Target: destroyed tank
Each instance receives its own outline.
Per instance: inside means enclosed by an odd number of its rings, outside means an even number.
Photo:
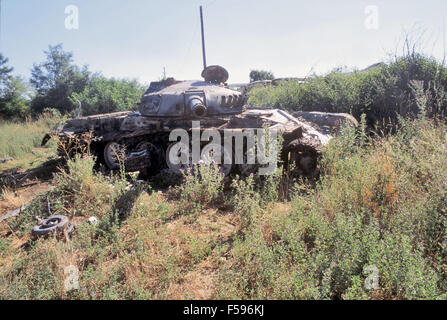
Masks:
[[[97,161],[111,170],[116,170],[123,166],[128,172],[139,171],[146,176],[152,176],[165,169],[178,170],[204,159],[209,160],[209,149],[223,159],[221,169],[226,174],[234,173],[243,174],[254,173],[261,165],[248,161],[253,145],[249,148],[245,140],[236,141],[231,148],[224,145],[224,137],[220,143],[221,153],[216,152],[216,147],[205,149],[209,142],[200,141],[200,159],[194,159],[191,149],[177,148],[173,150],[178,141],[171,141],[170,134],[177,129],[185,130],[191,138],[195,129],[201,133],[213,129],[223,135],[227,132],[246,132],[252,130],[270,129],[281,132],[282,147],[279,155],[286,165],[293,162],[295,175],[317,175],[317,160],[323,146],[327,144],[331,136],[320,131],[310,123],[295,117],[283,110],[247,107],[247,96],[239,91],[231,89],[227,86],[228,72],[221,66],[209,66],[202,71],[203,80],[178,81],[173,78],[151,83],[141,100],[138,112],[122,112],[80,117],[70,120],[61,127],[46,135],[41,144],[45,144],[53,135],[59,138],[59,154],[68,156],[88,150],[97,157]],[[242,161],[235,161],[235,146],[238,142],[244,145]],[[185,161],[179,164],[171,159],[171,154],[175,154]],[[198,129],[192,126],[200,122]]]

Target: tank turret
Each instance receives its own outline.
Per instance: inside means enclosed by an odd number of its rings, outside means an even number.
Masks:
[[[247,96],[236,90],[229,89],[225,83],[228,79],[228,73],[222,66],[209,66],[203,70],[202,75],[205,81],[175,81],[172,77],[160,82],[152,82],[149,88],[143,96],[141,102],[139,109],[141,115],[148,117],[166,117],[190,119],[225,116],[243,113],[247,98]]]

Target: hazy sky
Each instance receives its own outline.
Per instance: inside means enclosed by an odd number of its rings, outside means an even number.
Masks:
[[[88,64],[91,71],[101,71],[105,76],[136,78],[146,83],[161,77],[165,66],[168,75],[180,79],[199,79],[202,67],[199,13],[199,5],[204,5],[206,47],[208,64],[220,64],[230,72],[229,82],[247,82],[250,69],[265,69],[273,71],[276,77],[305,76],[312,70],[318,73],[325,73],[338,66],[345,66],[362,68],[387,58],[387,53],[396,51],[405,29],[415,36],[425,30],[423,45],[426,52],[441,58],[445,41],[444,24],[447,7],[447,0],[427,0],[423,1],[393,0],[382,1],[342,0],[335,1],[309,0],[151,0],[1,0],[1,18],[0,51],[10,59],[10,63],[15,69],[15,73],[28,77],[33,63],[45,60],[43,52],[48,46],[63,43],[65,50],[73,51],[76,64]],[[69,31],[65,26],[66,15],[65,8],[69,5],[76,5],[79,15],[79,29]]]

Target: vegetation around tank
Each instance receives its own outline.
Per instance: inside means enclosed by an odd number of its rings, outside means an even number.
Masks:
[[[429,98],[445,96],[444,67],[429,58],[418,56],[400,58],[386,66],[355,74],[334,73],[313,79],[303,85],[289,83],[274,88],[254,89],[252,101],[282,108],[301,110],[308,103],[321,111],[375,110],[366,116],[359,129],[346,126],[324,151],[319,164],[322,174],[318,181],[294,181],[278,173],[263,179],[255,175],[230,179],[221,176],[215,166],[201,166],[183,173],[183,182],[170,187],[136,182],[137,176],[120,170],[107,176],[94,168],[95,160],[91,155],[75,157],[65,165],[57,160],[55,143],[39,148],[41,134],[67,119],[61,118],[77,110],[74,103],[64,116],[48,110],[25,121],[3,121],[0,125],[0,158],[14,158],[0,164],[2,173],[25,174],[21,186],[1,179],[0,210],[2,214],[30,202],[20,216],[0,222],[0,296],[5,299],[162,299],[166,298],[319,299],[445,299],[447,294],[446,245],[447,148],[446,141],[447,130],[442,113],[432,117],[433,100],[444,110],[446,100]],[[48,203],[53,213],[66,215],[80,223],[69,242],[55,237],[32,239],[29,231],[35,224],[34,216],[48,216]],[[396,104],[412,108],[414,117],[405,112],[393,119],[396,131],[376,135],[368,125],[372,115],[380,119],[389,117],[389,110],[397,110]],[[64,269],[73,264],[79,271],[79,288],[66,292]],[[378,288],[366,289],[365,282],[376,267],[378,271]],[[91,216],[97,217],[98,223],[86,223]],[[373,94],[373,87],[386,94]],[[338,109],[346,103],[349,109]]]
[[[292,111],[294,110],[350,113],[359,119],[361,114],[365,112],[369,124],[373,125],[377,122],[397,121],[397,115],[406,116],[410,113],[417,114],[419,109],[414,98],[412,80],[421,82],[429,99],[427,107],[428,111],[434,113],[444,113],[447,107],[447,100],[444,93],[447,88],[447,68],[436,60],[416,52],[409,52],[404,56],[398,56],[385,63],[376,64],[372,69],[348,72],[342,67],[337,68],[328,74],[323,76],[315,75],[307,77],[304,83],[297,80],[282,81],[276,86],[263,86],[254,88],[250,93],[249,105],[262,105],[274,108],[281,108]]]

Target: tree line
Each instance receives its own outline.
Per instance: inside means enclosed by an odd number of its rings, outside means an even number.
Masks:
[[[80,102],[82,106],[82,115],[86,115],[134,109],[139,101],[145,89],[137,80],[107,78],[100,73],[89,72],[88,66],[79,67],[74,62],[72,53],[63,50],[62,43],[54,46],[49,46],[48,50],[44,51],[46,58],[43,62],[34,64],[31,70],[31,76],[28,81],[22,77],[13,74],[13,68],[7,64],[9,60],[0,53],[0,118],[8,120],[13,119],[23,119],[29,116],[36,116],[48,109],[53,109],[62,114],[75,115]]]

